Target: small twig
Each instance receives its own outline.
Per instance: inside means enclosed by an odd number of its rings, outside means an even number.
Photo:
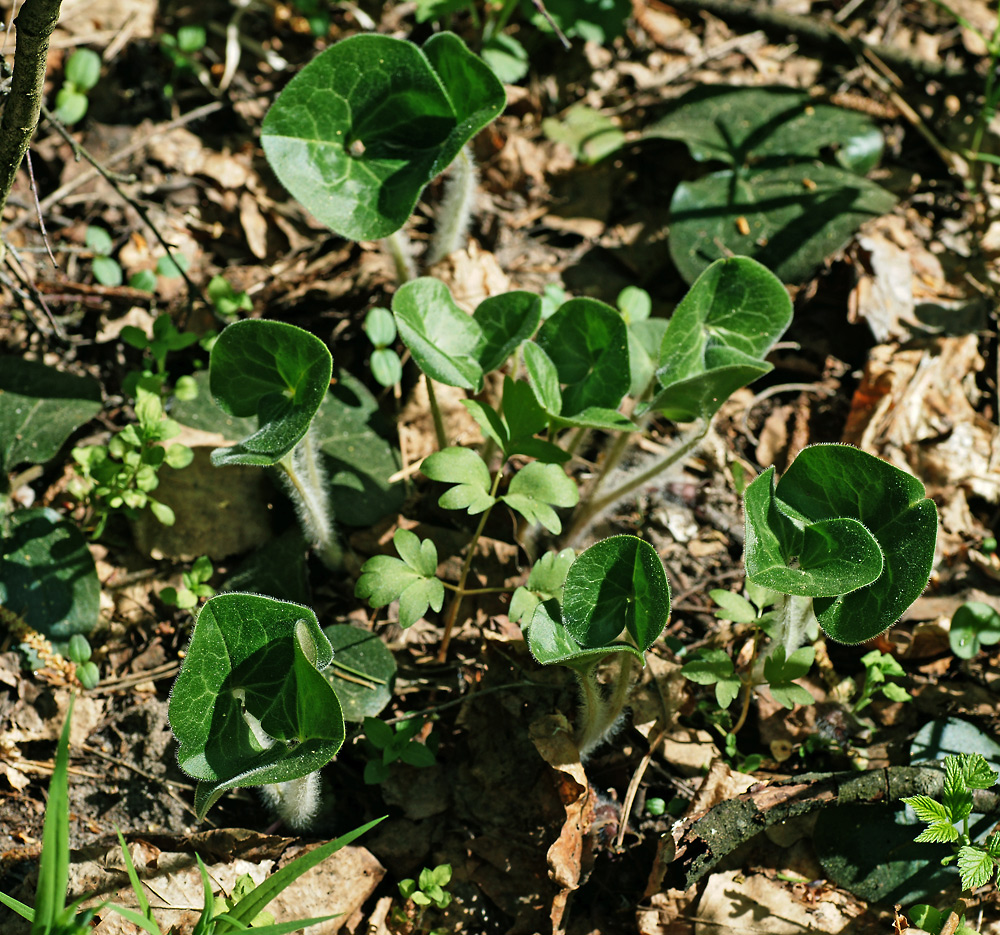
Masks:
[[[59,266],[52,251],[40,206],[37,186],[33,171],[33,167],[30,150],[25,153],[25,159],[28,170],[31,191],[33,196],[40,231],[45,249],[54,268],[58,270]]]
[[[624,798],[619,823],[619,828],[614,847],[617,852],[622,847],[637,792],[646,771],[655,752],[668,733],[668,726],[661,726],[660,730],[654,736],[633,775]]]
[[[572,47],[570,42],[546,8],[542,0],[531,0],[537,11],[544,17],[557,36],[564,48],[569,51]]]
[[[478,690],[471,692],[460,697],[422,710],[401,715],[385,720],[384,723],[391,725],[401,722],[418,718],[432,716],[438,712],[493,693],[518,688],[543,688],[548,687],[531,681],[520,681]]]
[[[7,241],[3,240],[6,250],[0,248],[0,252],[4,252],[4,258],[8,266],[31,296],[32,300],[42,309],[56,336],[63,340],[67,340],[67,335],[53,314],[41,293],[28,275],[16,249]],[[36,328],[44,334],[45,329],[38,327],[38,323],[33,321]]]

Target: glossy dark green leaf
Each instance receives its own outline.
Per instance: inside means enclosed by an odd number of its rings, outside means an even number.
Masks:
[[[201,818],[226,789],[292,780],[321,768],[337,752],[344,740],[344,720],[336,693],[322,673],[333,657],[333,651],[310,608],[252,594],[228,593],[212,597],[203,607],[171,695],[169,721],[179,744],[178,761],[183,771],[200,781],[195,800]]]
[[[89,634],[98,622],[100,587],[93,558],[78,527],[47,507],[14,511],[0,526],[0,605],[22,618],[29,626],[57,644],[65,643],[75,634]]]
[[[421,49],[408,41],[369,33],[342,40],[313,59],[288,85],[268,112],[262,125],[261,140],[267,159],[282,183],[314,216],[341,235],[356,240],[383,238],[404,225],[425,185],[448,167],[465,143],[503,111],[505,90],[486,64],[470,52],[456,35],[445,32],[433,35]]]
[[[926,587],[933,561],[937,527],[936,507],[924,495],[923,485],[909,474],[876,457],[846,445],[814,445],[802,451],[769,494],[773,475],[766,471],[746,491],[746,565],[748,579],[758,583],[757,574],[771,577],[776,548],[790,564],[804,543],[795,530],[821,524],[824,536],[837,528],[830,520],[856,519],[874,539],[882,553],[883,567],[875,581],[846,593],[814,602],[819,623],[828,635],[839,642],[859,643],[875,637],[895,622]],[[849,562],[852,556],[836,556]],[[854,561],[865,561],[859,553]]]
[[[345,720],[361,723],[365,717],[376,717],[391,700],[393,683],[397,668],[394,657],[383,641],[368,629],[344,624],[334,624],[323,629],[333,648],[334,656],[332,663],[322,672],[334,688],[342,706]]]
[[[607,645],[626,630],[641,652],[648,650],[665,625],[670,613],[670,589],[661,560],[650,544],[634,536],[618,535],[599,541],[583,552],[569,570],[564,587],[563,620],[566,628],[580,645],[589,648]]]
[[[212,349],[210,367],[210,386],[213,397],[224,411],[238,417],[258,416],[258,431],[229,448],[218,448],[212,454],[213,465],[244,464],[265,466],[277,463],[304,437],[327,392],[332,374],[332,357],[325,344],[311,333],[286,323],[250,319],[227,326],[219,336]]]
[[[709,419],[733,392],[771,369],[762,359],[792,321],[792,307],[787,292],[778,279],[759,263],[744,256],[715,261],[701,274],[673,313],[662,339],[657,376],[661,388],[649,406],[676,421],[692,421],[697,418]]]
[[[447,286],[440,279],[422,277],[403,284],[393,298],[392,307],[401,339],[410,350],[418,366],[428,377],[442,383],[478,392],[482,385],[483,371],[479,357],[484,338],[480,324],[455,303]]]
[[[519,346],[533,335],[541,319],[541,298],[536,294],[524,291],[513,291],[486,298],[477,307],[472,318],[479,324],[482,334],[482,343],[478,351],[478,358],[483,373],[498,369]]]
[[[0,474],[10,473],[21,463],[41,464],[54,457],[75,429],[95,417],[101,408],[101,388],[95,379],[61,372],[43,364],[17,357],[1,357],[0,362]]]
[[[564,303],[543,325],[537,337],[537,344],[544,351],[555,366],[562,389],[562,411],[554,414],[572,417],[589,407],[615,410],[630,387],[627,329],[621,315],[608,305],[593,299],[577,298]]]
[[[701,161],[717,160],[736,165],[759,162],[769,157],[806,159],[819,156],[824,150],[832,149],[843,167],[862,174],[875,167],[883,146],[882,134],[867,115],[818,102],[807,92],[784,87],[733,88],[728,86],[701,86],[683,96],[669,114],[646,129],[643,137],[674,139],[685,142],[694,159]]]
[[[548,355],[537,343],[531,342],[524,345],[524,361],[532,390],[540,407],[549,415],[556,415],[562,410],[562,398],[559,377],[555,364]]]
[[[690,283],[714,260],[733,254],[751,256],[769,269],[783,282],[797,283],[809,277],[829,257],[843,248],[863,222],[891,211],[897,198],[871,181],[841,168],[815,163],[802,163],[771,168],[752,168],[738,174],[728,169],[677,186],[670,205],[670,254],[681,275]]]
[[[627,652],[644,661],[642,652],[630,644],[613,642],[597,647],[583,647],[575,640],[562,621],[558,601],[548,600],[538,604],[533,613],[527,635],[529,650],[536,661],[543,665],[559,664],[568,666],[582,673],[590,669],[610,653]]]

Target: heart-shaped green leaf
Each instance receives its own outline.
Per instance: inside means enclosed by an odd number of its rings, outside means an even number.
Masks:
[[[822,548],[831,547],[830,566],[842,570],[855,561],[858,568],[870,566],[867,539],[859,535],[856,526],[831,521],[852,519],[863,526],[882,552],[882,569],[874,581],[845,593],[815,599],[814,606],[821,627],[834,640],[853,644],[872,639],[895,622],[926,587],[932,565],[937,532],[936,507],[924,495],[923,485],[908,473],[872,455],[846,445],[814,445],[801,452],[771,492],[773,477],[769,470],[756,479],[746,490],[746,565],[748,580],[771,587],[766,581],[757,581],[758,574],[773,581],[776,553],[780,553],[787,565],[803,559],[794,549],[812,549],[808,556],[822,578]],[[806,543],[803,528],[817,527],[814,542]],[[858,551],[851,555],[850,536]]]
[[[571,417],[590,407],[615,410],[628,390],[630,384],[627,329],[620,314],[608,305],[590,298],[575,298],[565,303],[541,326],[536,343],[548,356],[555,366],[562,389],[562,410],[556,414]]]
[[[367,717],[376,717],[391,700],[393,680],[398,668],[392,653],[378,635],[365,628],[343,624],[327,626],[323,631],[333,647],[334,657],[331,664],[322,673],[333,685],[343,709],[345,720],[360,722]]]
[[[558,600],[548,600],[538,604],[534,611],[527,635],[529,649],[536,661],[543,665],[559,664],[568,666],[582,674],[593,668],[600,660],[612,653],[625,652],[633,655],[644,663],[643,653],[634,646],[624,643],[612,642],[596,647],[583,647],[573,637],[562,620]]]
[[[701,274],[673,313],[662,339],[657,376],[662,388],[649,406],[676,421],[692,421],[697,418],[709,419],[733,392],[770,370],[771,366],[762,359],[792,321],[792,307],[787,292],[778,279],[760,264],[743,256],[714,262]]]
[[[101,408],[101,388],[94,379],[61,372],[43,364],[16,357],[1,357],[0,362],[0,475],[10,473],[21,463],[41,464],[52,458],[76,428],[95,417]]]
[[[286,323],[251,319],[229,325],[219,336],[212,349],[210,365],[210,386],[213,397],[225,412],[238,417],[258,416],[258,431],[232,447],[214,449],[211,461],[217,466],[228,464],[273,465],[291,451],[304,436],[328,389],[332,373],[332,357],[325,344],[311,333]]]
[[[553,507],[573,507],[579,502],[579,491],[576,484],[558,464],[548,464],[535,461],[524,466],[515,474],[506,493],[501,498],[507,505],[521,514],[530,523],[538,523],[557,536],[562,530],[561,522]]]
[[[536,294],[524,291],[512,291],[484,299],[476,308],[473,317],[480,327],[482,334],[482,342],[478,352],[480,367],[484,373],[498,369],[519,346],[533,335],[541,319],[541,298]]]
[[[416,363],[427,376],[441,383],[478,392],[482,388],[483,369],[478,358],[484,339],[480,324],[456,305],[447,286],[439,280],[431,277],[422,277],[402,285],[393,298],[392,307],[401,339],[410,350]]]
[[[875,166],[883,148],[882,134],[867,115],[818,102],[808,92],[782,87],[733,88],[726,86],[701,86],[683,96],[669,114],[646,129],[643,137],[673,139],[685,142],[693,158],[699,161],[719,160],[736,166],[757,163],[770,157],[807,159],[820,156],[824,150],[834,149],[838,161],[844,168],[863,174]]]
[[[252,594],[228,593],[212,597],[203,607],[170,698],[169,721],[179,744],[178,761],[183,771],[199,780],[196,803],[200,819],[226,789],[293,780],[323,767],[339,749],[345,737],[343,714],[335,691],[321,672],[333,659],[333,651],[310,608]]]
[[[692,181],[679,183],[670,205],[670,255],[684,279],[692,283],[709,264],[721,257],[737,254],[754,257],[784,282],[797,283],[809,277],[827,258],[843,248],[863,222],[889,212],[896,202],[895,196],[872,182],[844,169],[817,163],[800,163],[770,168],[752,168],[738,173],[728,169]]]
[[[659,556],[650,544],[634,536],[618,535],[597,542],[582,553],[570,568],[565,582],[562,614],[564,624],[570,635],[584,648],[607,646],[626,629],[641,653],[648,650],[665,625],[670,613],[670,588]]]
[[[503,111],[505,91],[490,69],[452,33],[434,34],[421,49],[407,41],[369,33],[342,40],[315,58],[294,77],[270,109],[262,125],[261,140],[268,161],[286,188],[318,219],[343,236],[356,240],[384,238],[407,221],[424,186],[447,168],[465,143]]]
[[[19,616],[31,627],[58,645],[65,643],[75,634],[89,634],[98,622],[100,587],[94,560],[78,527],[47,507],[14,511],[0,526],[0,605]]]

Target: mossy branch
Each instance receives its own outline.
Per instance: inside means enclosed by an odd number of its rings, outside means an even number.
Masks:
[[[14,65],[10,90],[0,122],[0,215],[1,219],[18,170],[28,149],[39,119],[49,43],[60,14],[61,0],[24,0],[16,21],[16,41]]]

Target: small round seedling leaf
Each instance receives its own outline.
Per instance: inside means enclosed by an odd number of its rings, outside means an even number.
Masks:
[[[273,465],[293,449],[306,433],[327,392],[332,374],[332,358],[325,344],[312,334],[289,324],[255,319],[234,323],[223,330],[212,349],[210,367],[211,394],[225,412],[238,417],[257,416],[259,430],[232,447],[215,449],[211,461],[217,466],[227,464]]]
[[[393,298],[392,307],[400,337],[410,350],[418,366],[430,378],[442,383],[478,392],[482,385],[483,369],[478,359],[484,336],[478,323],[458,307],[446,285],[436,278],[422,277],[403,284]]]
[[[282,183],[315,217],[343,236],[355,240],[384,238],[401,227],[409,217],[424,186],[448,167],[463,145],[501,113],[506,101],[503,86],[484,62],[471,53],[456,35],[445,32],[433,35],[421,49],[408,41],[375,34],[358,35],[338,42],[312,60],[288,85],[265,116],[260,136],[267,159]]]
[[[670,254],[684,279],[692,283],[707,266],[718,258],[734,254],[750,256],[769,268],[783,282],[798,283],[809,277],[826,259],[843,248],[863,222],[889,212],[896,202],[896,197],[876,184],[845,169],[816,163],[800,163],[772,168],[752,168],[738,175],[727,169],[693,181],[681,181],[673,195],[670,208]]]
[[[334,687],[342,706],[345,720],[361,723],[367,717],[375,718],[392,699],[392,687],[397,668],[393,655],[380,638],[369,630],[344,624],[327,626],[323,631],[334,649],[334,661],[322,672]]]
[[[79,91],[86,92],[95,87],[100,79],[101,65],[101,58],[99,54],[91,49],[79,48],[72,53],[66,62],[66,80],[72,83]]]
[[[792,306],[786,290],[777,277],[759,263],[745,257],[733,257],[715,262],[701,273],[672,315],[660,345],[657,378],[661,387],[649,407],[676,421],[692,421],[696,418],[709,419],[733,392],[772,369],[763,359],[791,322]]]
[[[63,373],[43,364],[17,357],[0,357],[0,474],[9,474],[21,463],[41,464],[54,457],[75,429],[94,418],[101,409],[101,386],[92,378]]]
[[[75,634],[89,634],[98,622],[100,588],[94,560],[78,527],[47,507],[15,511],[0,527],[0,605],[23,619],[30,627],[57,644],[65,643]]]
[[[588,648],[608,645],[626,629],[641,653],[647,651],[665,626],[670,610],[670,589],[661,560],[651,544],[632,536],[620,535],[600,541],[583,552],[568,571],[564,588],[563,618],[566,629],[581,646]]]
[[[183,771],[200,780],[197,801],[200,818],[225,789],[296,779],[324,766],[340,747],[345,737],[343,716],[335,690],[321,672],[333,659],[333,650],[310,608],[257,595],[228,592],[211,598],[202,609],[170,699],[169,720],[179,744],[178,761]]]
[[[554,414],[571,417],[590,407],[615,410],[630,386],[627,329],[621,315],[613,308],[594,299],[578,298],[564,303],[555,314],[545,321],[538,333],[537,344],[554,364],[562,390],[562,411]]]

